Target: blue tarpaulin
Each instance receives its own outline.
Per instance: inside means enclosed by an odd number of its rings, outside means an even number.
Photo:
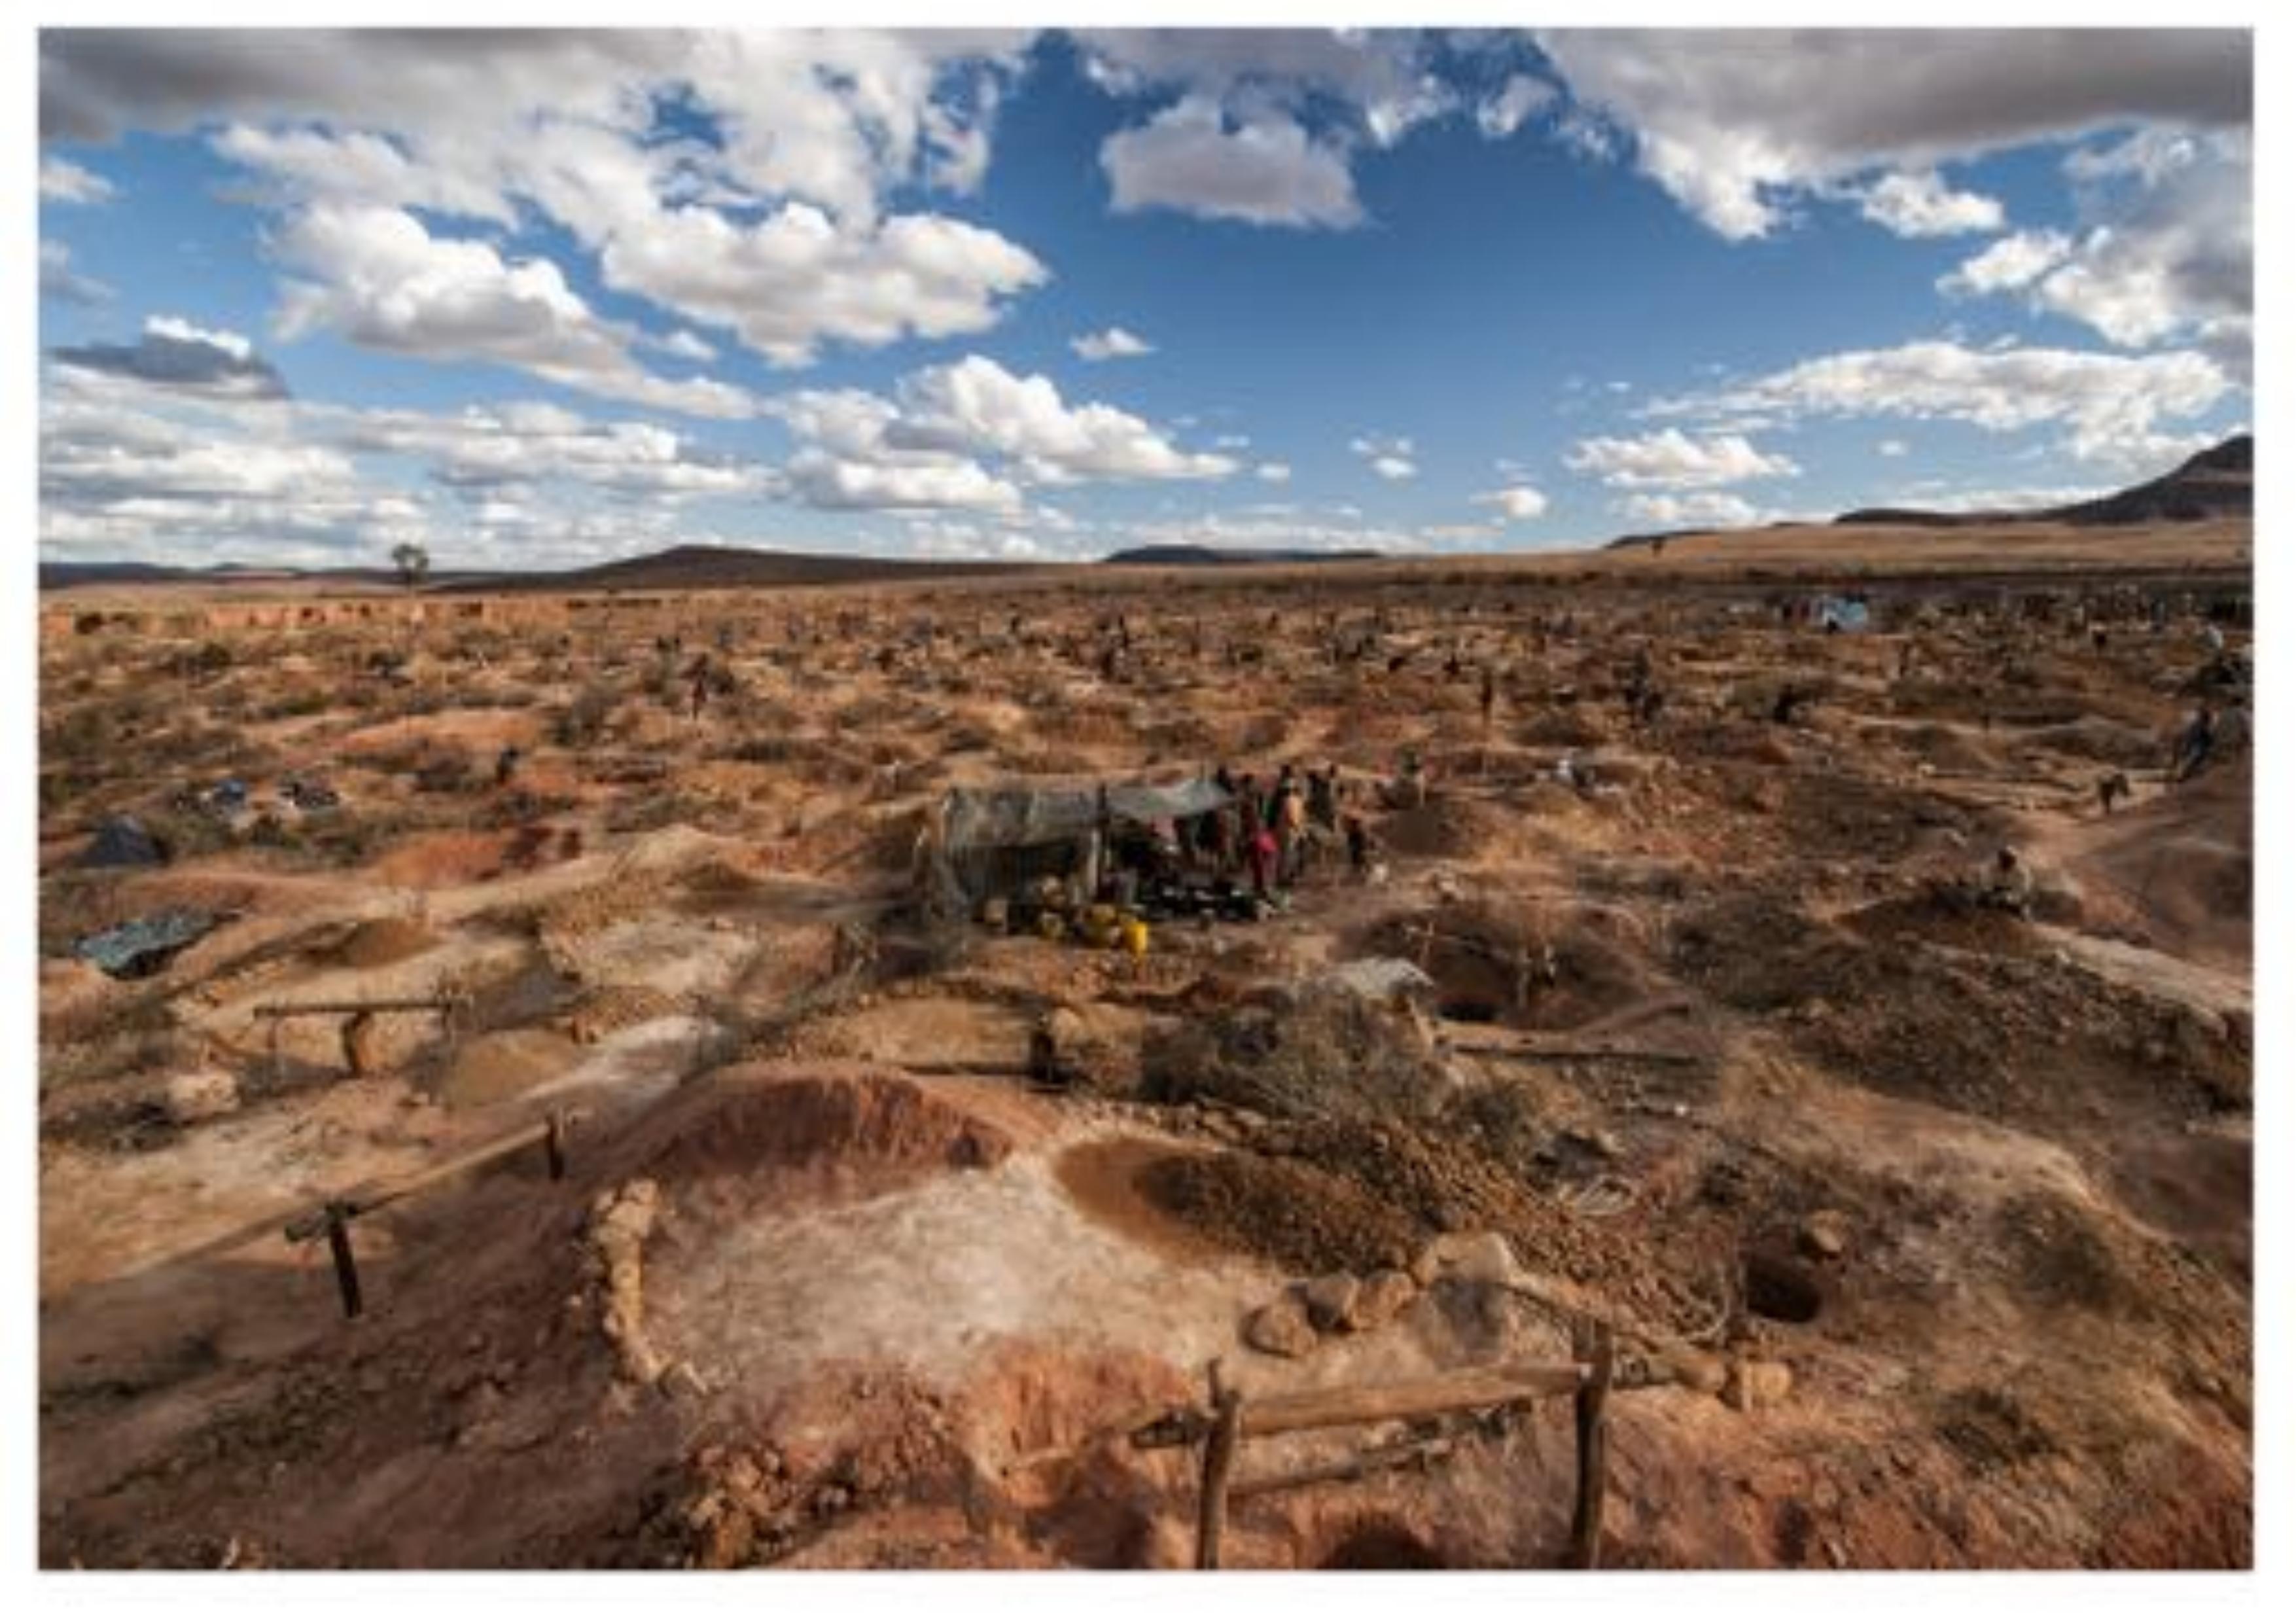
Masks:
[[[77,939],[72,946],[75,955],[96,963],[104,972],[119,979],[139,979],[160,971],[180,951],[203,938],[225,921],[223,916],[195,909],[177,908],[138,919]]]

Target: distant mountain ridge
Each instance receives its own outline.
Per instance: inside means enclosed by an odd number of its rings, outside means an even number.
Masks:
[[[1870,508],[1844,512],[1833,521],[1841,526],[1879,525],[1956,529],[2011,521],[2040,521],[2097,527],[2202,521],[2220,517],[2253,515],[2253,435],[2242,434],[2197,454],[2167,474],[2110,495],[2041,510],[1955,513],[1918,509]]]
[[[569,570],[521,571],[433,570],[427,579],[428,589],[497,594],[535,591],[683,590],[843,584],[1017,573],[1041,566],[1011,562],[904,560],[702,545],[678,545],[656,553]],[[199,569],[129,562],[41,563],[38,586],[45,591],[97,585],[193,584],[235,580],[316,581],[389,586],[398,585],[397,572],[386,568],[304,570],[225,563]]]
[[[1120,550],[1101,560],[1104,564],[1171,567],[1265,563],[1303,563],[1374,560],[1383,555],[1373,549],[1335,551],[1300,548],[1226,548],[1189,544],[1160,544]]]

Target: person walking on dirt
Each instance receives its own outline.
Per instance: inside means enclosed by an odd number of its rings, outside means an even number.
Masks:
[[[2210,705],[2202,701],[2176,742],[2170,773],[2171,782],[2185,782],[2197,774],[2209,758],[2216,741],[2216,717]]]
[[[1350,873],[1358,882],[1366,882],[1370,877],[1377,846],[1360,814],[1348,814],[1342,822]]]
[[[1321,771],[1310,767],[1307,782],[1307,807],[1308,818],[1316,827],[1332,832],[1338,832],[1337,767],[1334,764]]]
[[[2097,788],[2102,815],[2110,816],[2115,800],[2128,799],[2131,792],[2131,786],[2125,773],[2117,770],[2101,777]]]
[[[1481,675],[1480,695],[1480,706],[1483,733],[1488,735],[1492,726],[1496,697],[1496,676],[1491,667],[1484,666]]]
[[[1279,844],[1279,882],[1287,888],[1297,886],[1305,865],[1307,840],[1307,816],[1305,798],[1296,782],[1283,790],[1278,801],[1275,826]]]

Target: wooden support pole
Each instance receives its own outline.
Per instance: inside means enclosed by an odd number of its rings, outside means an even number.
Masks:
[[[1204,1447],[1198,1522],[1197,1570],[1218,1570],[1221,1564],[1221,1547],[1228,1507],[1229,1484],[1242,1430],[1243,1403],[1239,1391],[1220,1382],[1218,1360],[1211,1366],[1213,1422]]]
[[[357,1319],[363,1313],[363,1299],[348,1227],[350,1214],[338,1205],[328,1208],[326,1231],[334,1266],[344,1316],[348,1319]]]
[[[284,1233],[289,1241],[300,1242],[325,1230],[330,1212],[339,1210],[350,1218],[378,1209],[401,1199],[547,1140],[551,1128],[545,1120],[421,1170],[394,1184],[364,1185],[334,1197],[323,1207],[287,1223]],[[561,1135],[585,1118],[582,1110],[562,1111]]]
[[[254,1017],[275,1020],[296,1016],[343,1015],[373,1012],[443,1012],[457,1006],[462,999],[432,996],[407,998],[348,999],[301,1003],[266,1004],[257,1005],[252,1012]]]
[[[1457,1410],[1498,1408],[1579,1390],[1585,1372],[1577,1364],[1555,1366],[1523,1365],[1456,1372],[1385,1387],[1292,1393],[1255,1399],[1242,1424],[1242,1436],[1251,1437],[1417,1417]]]
[[[1575,1407],[1578,1469],[1576,1498],[1568,1565],[1578,1570],[1593,1570],[1599,1566],[1607,1481],[1607,1424],[1605,1409],[1611,1388],[1613,1363],[1612,1334],[1609,1325],[1598,1322],[1583,1327],[1573,1334],[1578,1348],[1591,1359],[1592,1372],[1577,1394]]]
[[[1234,1482],[1227,1493],[1231,1504],[1242,1499],[1331,1481],[1355,1482],[1377,1473],[1423,1465],[1447,1457],[1456,1449],[1456,1439],[1446,1436],[1365,1450],[1336,1461]]]

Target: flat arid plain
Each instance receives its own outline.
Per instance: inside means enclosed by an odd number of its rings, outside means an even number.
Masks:
[[[1781,1567],[2245,1566],[2251,1559],[2250,524],[2226,518],[2117,526],[1801,527],[1537,558],[1035,570],[768,588],[713,587],[708,568],[530,590],[275,581],[77,586],[44,594],[40,641],[39,1515],[45,1566],[1183,1567],[1466,1566]],[[1260,897],[1243,854],[1266,799],[1287,840]]]

